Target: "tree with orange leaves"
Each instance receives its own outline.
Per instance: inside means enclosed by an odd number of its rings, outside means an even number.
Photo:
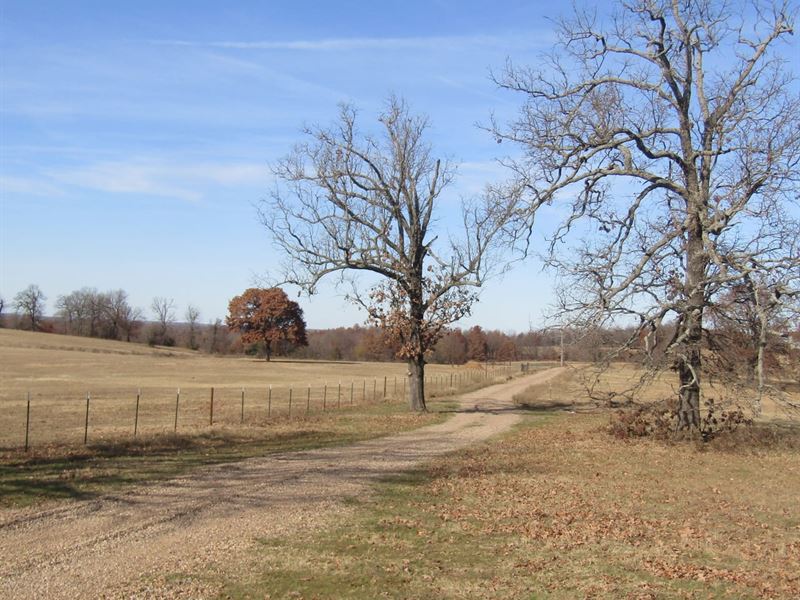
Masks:
[[[229,328],[238,330],[241,334],[242,341],[246,343],[263,343],[266,360],[269,361],[276,345],[289,344],[296,346],[307,346],[306,327],[302,310],[296,302],[290,300],[284,291],[279,288],[260,289],[251,287],[241,295],[233,298],[229,304],[229,314],[226,320]]]

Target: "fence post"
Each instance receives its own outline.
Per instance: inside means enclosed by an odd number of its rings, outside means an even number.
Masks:
[[[350,403],[351,407],[353,405],[354,389],[354,383],[351,379],[350,394]]]
[[[86,401],[85,422],[84,441],[84,445],[87,445],[88,441],[88,432],[89,412],[90,398],[90,394],[91,393],[87,392]]]
[[[362,397],[362,402],[366,403],[366,377],[363,382]]]
[[[271,415],[271,410],[272,390],[272,385],[269,385],[268,400],[268,413],[267,415],[269,419]]]
[[[174,432],[177,432],[178,414],[179,406],[180,392],[180,388],[177,389],[176,400],[175,410],[174,427]]]
[[[323,412],[326,411],[327,393],[327,382],[324,383],[323,402]]]
[[[135,412],[134,429],[134,437],[136,437],[138,432],[138,426],[139,408],[141,392],[141,388],[138,388],[136,398]]]
[[[311,385],[309,383],[307,393],[307,398],[306,415],[308,415],[310,408],[310,407]]]
[[[291,385],[289,388],[288,408],[289,417],[291,418],[292,398],[292,393],[293,391]]]
[[[30,392],[27,392],[27,400],[26,419],[25,442],[24,449],[27,453],[29,446],[29,436],[30,414]]]
[[[341,381],[339,381],[337,391],[337,408],[341,408]]]
[[[245,390],[243,386],[241,389],[241,407],[240,424],[243,424],[244,420],[245,395]]]
[[[384,376],[383,396],[384,401],[385,400],[387,395],[387,376]]]
[[[377,378],[374,379],[373,392],[373,399],[372,397],[373,403],[376,399],[377,393]]]
[[[214,387],[211,387],[210,398],[210,409],[209,426],[213,425],[214,400]]]

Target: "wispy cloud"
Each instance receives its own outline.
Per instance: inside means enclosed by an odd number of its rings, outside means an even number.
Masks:
[[[282,40],[197,42],[185,40],[151,40],[152,44],[160,45],[223,48],[230,49],[257,50],[309,51],[389,50],[430,49],[440,49],[446,47],[505,47],[522,45],[532,47],[540,44],[541,39],[528,34],[490,35],[479,35],[455,36],[393,37],[382,38],[376,37],[328,38],[314,40]]]
[[[19,194],[41,196],[53,196],[58,195],[62,192],[58,187],[46,182],[39,178],[8,176],[0,176],[0,196],[4,196],[8,194]]]
[[[208,187],[218,186],[266,185],[269,178],[266,164],[250,163],[216,164],[210,163],[184,164],[168,164],[151,161],[125,162],[120,161],[99,163],[76,169],[52,171],[48,173],[54,182],[114,194],[135,194],[166,197],[192,202],[198,201],[204,197]]]

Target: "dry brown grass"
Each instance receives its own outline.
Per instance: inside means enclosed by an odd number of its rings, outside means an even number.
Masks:
[[[519,405],[531,406],[541,409],[546,408],[585,411],[607,408],[608,404],[600,399],[608,396],[610,392],[620,393],[633,388],[640,380],[642,371],[633,364],[620,363],[601,373],[591,366],[578,364],[571,366],[570,371],[547,383],[532,387],[514,398]],[[636,390],[635,401],[641,403],[655,402],[677,395],[677,379],[674,373],[666,371],[640,389]],[[705,398],[714,398],[717,402],[738,403],[744,408],[751,405],[755,392],[738,389],[713,381],[705,381],[702,391]],[[790,414],[770,397],[764,397],[760,421],[780,421]],[[787,391],[787,397],[796,404],[800,404],[800,390]],[[622,396],[612,396],[612,400],[623,405],[627,400]],[[593,388],[593,394],[597,399],[592,399],[586,391]]]
[[[406,366],[401,363],[382,363],[275,360],[269,363],[249,357],[216,357],[181,349],[150,348],[144,345],[77,337],[0,329],[0,447],[19,446],[24,442],[27,393],[31,394],[31,443],[80,443],[83,439],[86,397],[90,393],[90,440],[131,436],[134,426],[137,393],[140,389],[138,432],[149,434],[173,430],[177,391],[180,387],[178,431],[208,426],[210,413],[210,389],[214,387],[214,423],[235,424],[241,422],[242,408],[241,395],[245,392],[244,420],[250,424],[287,413],[291,387],[293,415],[341,406],[383,399],[385,377],[387,397],[401,397]],[[450,390],[450,382],[466,384],[477,376],[478,369],[430,364],[428,390],[435,396]]]
[[[228,592],[233,598],[294,596],[300,598],[375,598],[375,590],[391,590],[390,597],[450,598],[799,598],[800,586],[800,432],[796,428],[772,444],[733,447],[689,443],[668,444],[653,440],[620,441],[605,433],[606,415],[562,412],[565,406],[592,407],[576,390],[580,388],[567,376],[560,381],[537,388],[524,395],[534,411],[526,426],[500,440],[477,447],[385,486],[379,500],[367,502],[350,520],[327,532],[265,541],[252,580],[230,582]]]

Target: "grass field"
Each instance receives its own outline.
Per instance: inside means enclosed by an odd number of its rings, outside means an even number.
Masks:
[[[353,516],[325,531],[264,540],[253,558],[250,578],[228,581],[224,597],[375,598],[381,589],[388,598],[768,598],[795,599],[800,594],[800,430],[785,424],[780,435],[754,436],[752,446],[745,437],[738,443],[668,443],[645,439],[621,441],[605,432],[610,413],[590,408],[576,381],[568,377],[524,394],[530,410],[522,426],[509,435],[436,462],[426,468],[381,485],[378,496],[357,501]]]
[[[587,395],[587,386],[594,385],[594,392],[599,396],[614,391],[619,392],[630,389],[638,382],[641,372],[635,365],[620,363],[600,374],[590,367],[575,365],[568,371],[546,384],[532,387],[516,398],[517,404],[541,408],[569,409],[582,411],[591,410],[605,405],[602,401],[595,401]],[[636,395],[637,402],[651,402],[677,396],[677,377],[672,371],[661,374],[644,388],[637,390]],[[718,401],[739,402],[744,407],[749,406],[755,391],[751,390],[732,389],[716,382],[705,380],[702,389],[705,398],[713,398]],[[800,417],[797,411],[787,412],[786,407],[779,404],[771,397],[765,395],[759,421],[779,421],[791,416]],[[800,405],[800,390],[784,392],[785,398],[796,405]],[[624,402],[624,398],[620,396],[615,399],[620,403]],[[700,411],[705,412],[703,406]]]
[[[401,363],[374,363],[277,360],[269,362],[248,357],[216,357],[179,349],[164,349],[104,340],[0,329],[0,447],[18,447],[24,444],[27,394],[31,397],[29,444],[82,444],[86,421],[86,394],[90,394],[89,439],[98,443],[138,434],[172,431],[184,432],[208,426],[211,420],[211,387],[214,391],[213,420],[215,424],[263,423],[267,418],[286,418],[291,404],[292,416],[382,400],[386,397],[399,399],[403,395],[406,366]],[[432,397],[468,387],[487,374],[479,368],[428,365],[427,391]],[[489,376],[500,376],[512,368],[489,367]]]
[[[137,484],[148,483],[184,474],[201,466],[225,462],[231,462],[268,454],[347,444],[367,439],[389,435],[442,421],[447,415],[436,410],[423,415],[413,414],[399,402],[380,402],[323,413],[318,412],[302,418],[274,420],[268,427],[241,425],[207,428],[183,434],[152,434],[104,443],[93,443],[88,446],[35,446],[27,453],[17,450],[0,452],[0,508],[17,507],[69,499],[84,499]],[[434,402],[434,409],[442,408],[444,401]]]

